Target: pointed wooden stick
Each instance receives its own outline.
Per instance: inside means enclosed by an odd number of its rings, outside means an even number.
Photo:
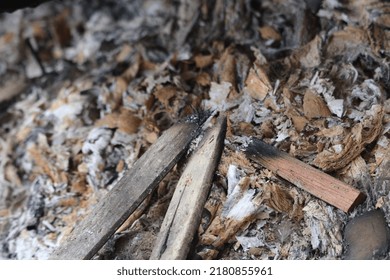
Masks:
[[[215,171],[219,161],[223,147],[226,129],[226,117],[220,117],[216,125],[207,132],[203,138],[197,150],[191,157],[177,185],[172,199],[162,225],[153,250],[150,259],[167,259],[171,260],[176,259],[186,259],[192,241],[195,233],[199,226],[203,209],[211,186]]]
[[[149,194],[155,189],[158,184],[176,163],[186,150],[191,141],[199,134],[201,122],[188,122],[175,125],[163,133],[163,134],[143,155],[125,174],[108,194],[100,200],[89,215],[76,226],[73,231],[64,243],[52,254],[51,259],[90,259],[98,251],[145,198]]]
[[[364,201],[365,195],[358,190],[347,184],[321,171],[290,156],[289,154],[282,152],[258,139],[252,137],[251,141],[245,151],[246,155],[252,160],[260,164],[266,168],[274,172],[281,177],[286,180],[330,204],[346,212],[350,211],[359,204]]]

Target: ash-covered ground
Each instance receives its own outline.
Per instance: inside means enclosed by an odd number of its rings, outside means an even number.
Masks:
[[[48,259],[51,253],[86,214],[113,187],[118,179],[167,128],[189,115],[205,110],[228,115],[228,127],[224,151],[188,259],[343,259],[349,253],[344,238],[345,225],[353,218],[374,209],[380,209],[385,221],[379,226],[386,227],[390,220],[390,132],[390,71],[389,67],[390,39],[389,3],[384,1],[303,1],[293,0],[239,1],[102,0],[98,1],[52,1],[36,7],[0,14],[0,259]],[[241,149],[251,136],[257,137],[285,152],[355,187],[367,195],[366,201],[350,213],[344,213],[283,180],[247,159]],[[94,258],[100,259],[148,259],[184,162],[181,162],[160,184],[157,190],[146,199]],[[360,243],[379,239],[374,232],[361,232]],[[375,258],[389,259],[388,242],[379,245],[383,250]]]

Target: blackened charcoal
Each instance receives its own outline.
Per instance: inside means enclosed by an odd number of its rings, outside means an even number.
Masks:
[[[211,112],[207,110],[197,110],[196,113],[189,116],[184,119],[184,122],[187,123],[196,123],[200,126],[211,116]]]
[[[44,215],[44,206],[45,208],[44,198],[42,194],[38,194],[30,197],[30,199],[28,203],[28,210],[26,228],[28,230],[32,230],[36,229],[39,223],[40,218]]]
[[[33,230],[37,229],[40,219],[44,214],[45,204],[44,199],[44,195],[41,193],[39,185],[39,181],[36,181],[33,185],[31,189],[31,194],[30,196],[27,204],[26,227],[27,230]]]

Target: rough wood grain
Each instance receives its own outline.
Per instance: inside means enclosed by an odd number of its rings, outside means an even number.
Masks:
[[[195,122],[188,122],[175,125],[163,133],[156,143],[151,146],[145,153],[125,174],[118,182],[116,186],[102,199],[98,202],[90,214],[76,226],[68,238],[51,256],[52,259],[90,259],[120,226],[145,198],[148,194],[152,192],[161,180],[177,162],[181,156],[186,150],[192,139],[197,136],[200,124]]]
[[[245,153],[249,158],[275,173],[281,177],[315,196],[336,207],[346,212],[352,210],[355,206],[364,201],[365,195],[351,186],[338,180],[331,176],[292,157],[286,153],[282,152],[258,139],[252,138],[251,142],[246,149]]]
[[[226,130],[226,117],[220,117],[215,126],[206,132],[198,148],[189,161],[177,185],[172,199],[162,225],[150,258],[153,259],[186,259],[192,241],[195,233],[199,226],[203,209],[211,186],[215,171],[221,156]]]

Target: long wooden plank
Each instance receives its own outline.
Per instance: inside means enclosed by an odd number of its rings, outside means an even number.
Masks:
[[[290,156],[289,154],[282,152],[258,139],[252,138],[248,146],[245,150],[246,155],[252,160],[267,168],[286,180],[330,204],[346,212],[350,211],[357,205],[364,201],[365,195],[358,190],[347,184],[321,171]]]
[[[217,166],[220,158],[223,147],[226,129],[226,117],[220,117],[214,127],[208,130],[204,136],[197,150],[191,157],[177,185],[173,196],[162,225],[150,258],[153,259],[167,259],[171,260],[176,259],[186,259],[191,243],[200,223],[202,213],[214,175]]]
[[[88,216],[77,225],[62,245],[51,255],[51,259],[90,259],[105,243],[127,218],[138,206],[144,200],[146,196],[152,192],[158,184],[175,164],[186,150],[192,139],[197,136],[200,129],[200,123],[194,122],[188,122],[175,125],[163,133],[161,137],[156,141],[130,169],[126,171],[124,176],[120,179],[115,187],[103,198],[99,201]]]

